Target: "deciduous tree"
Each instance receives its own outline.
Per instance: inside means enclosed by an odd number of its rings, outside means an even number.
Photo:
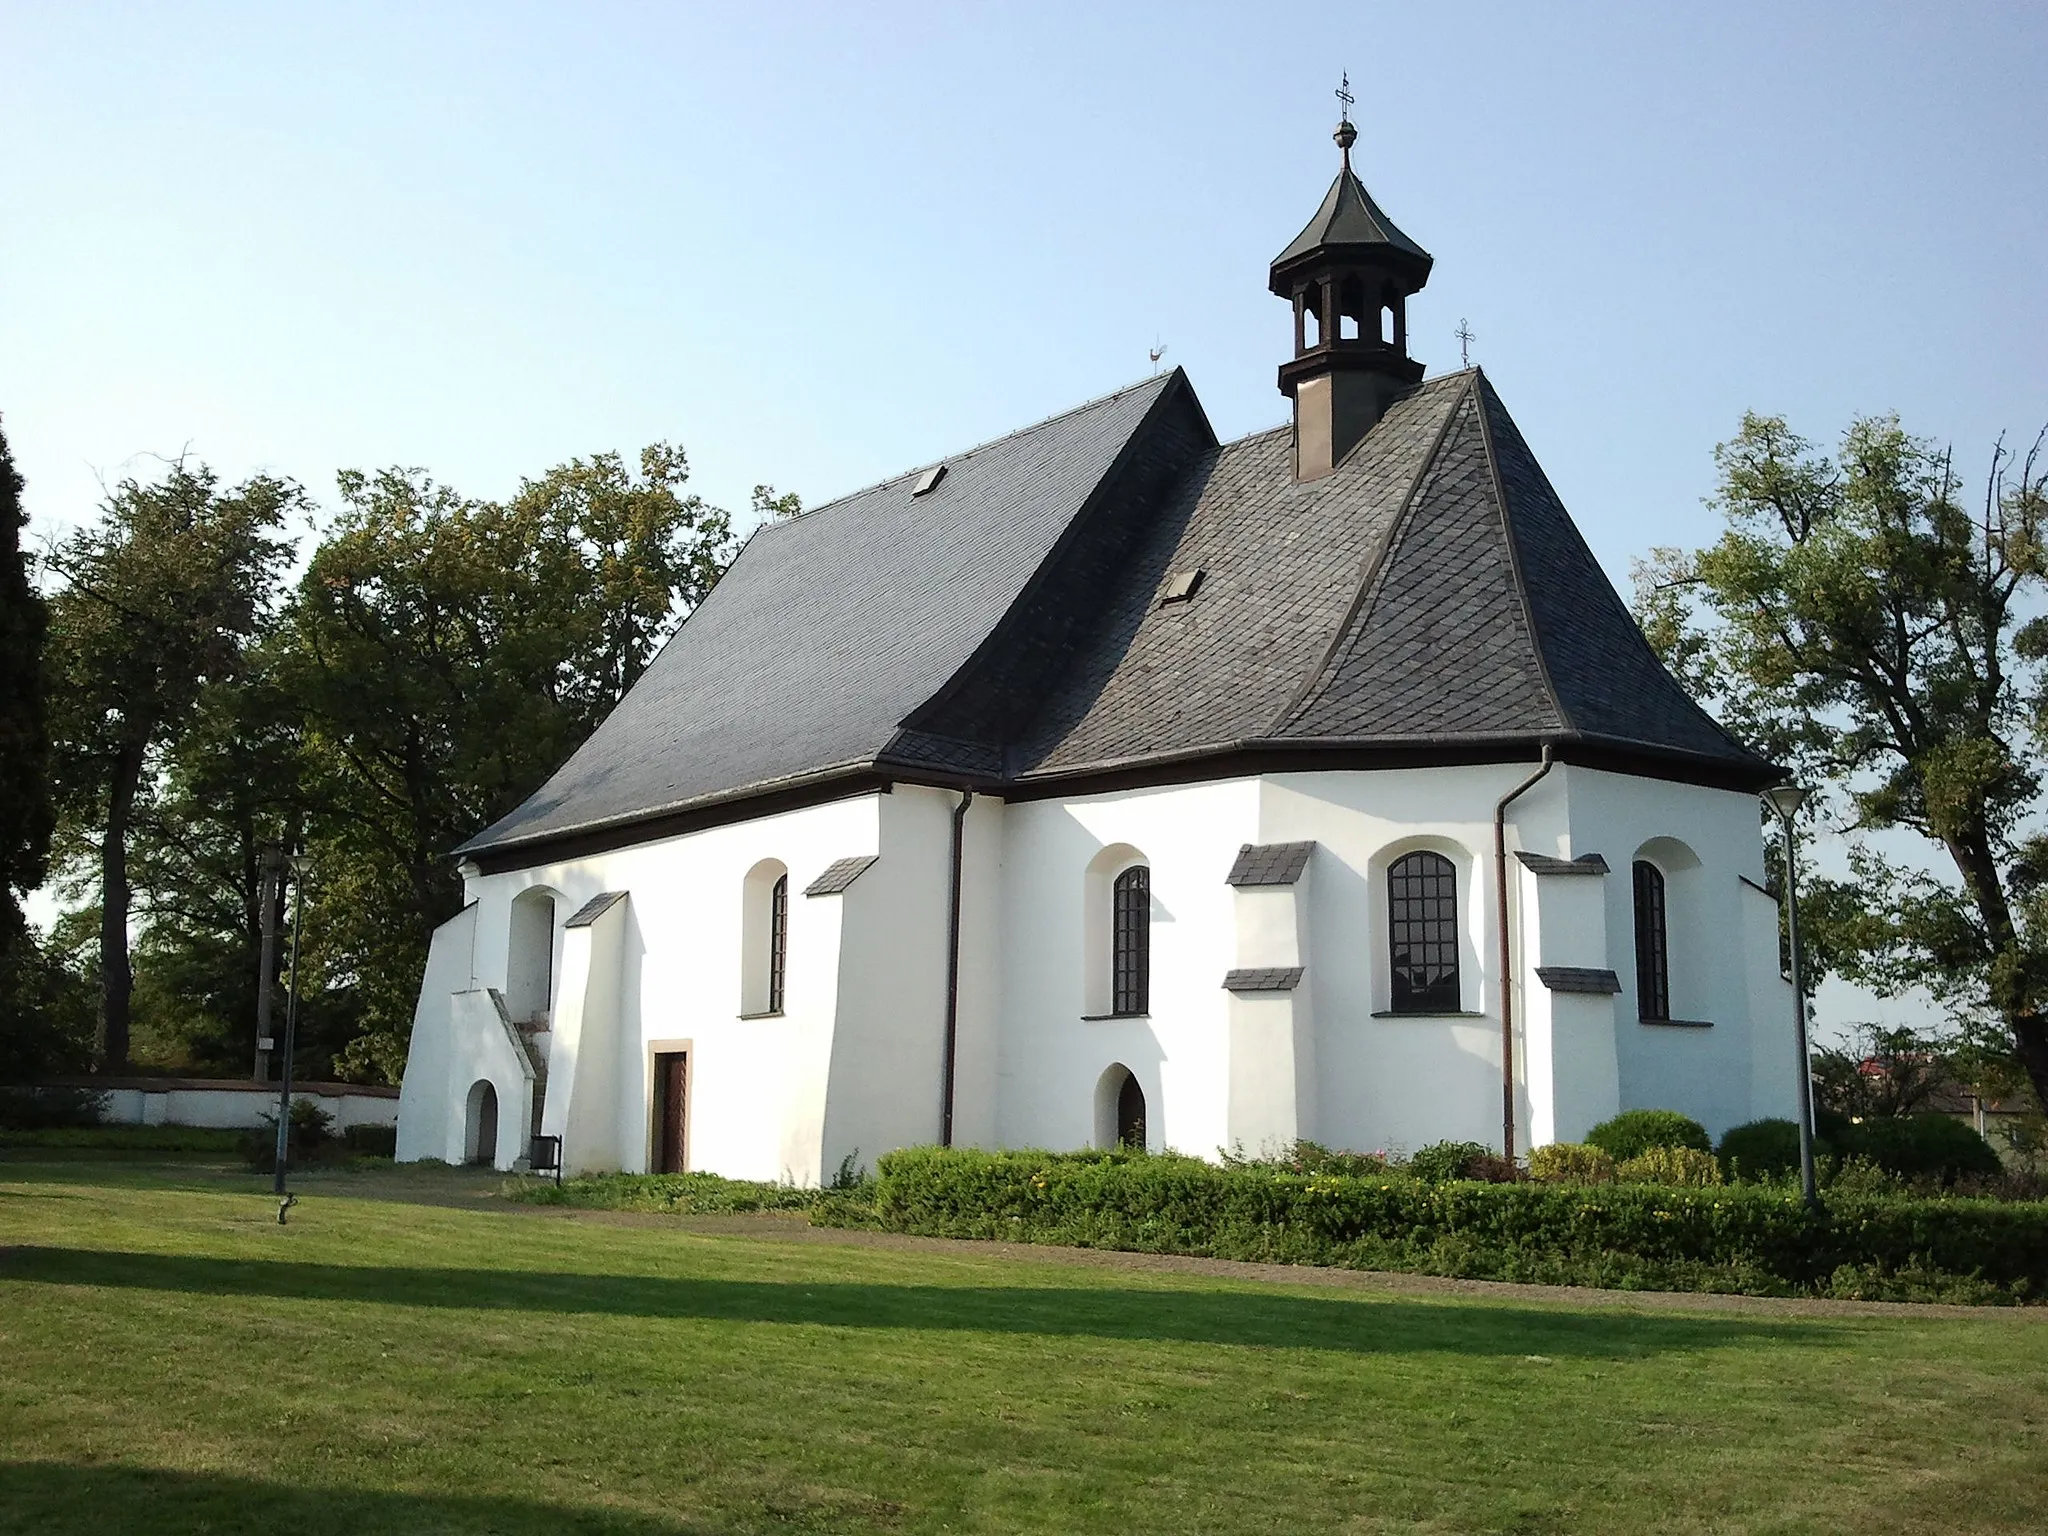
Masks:
[[[1736,438],[1717,449],[1722,538],[1702,551],[1661,550],[1638,570],[1638,611],[1653,642],[1719,716],[1755,747],[1829,791],[1822,802],[1850,838],[1852,879],[1817,882],[1801,916],[1810,916],[1816,959],[1884,994],[1925,985],[1978,1041],[2018,1066],[2048,1104],[2048,841],[2040,826],[2043,749],[2048,745],[2048,559],[2043,547],[2048,485],[2039,446],[2016,461],[2001,445],[1971,507],[1948,454],[1908,435],[1894,417],[1857,420],[1830,456],[1771,416],[1747,415]],[[1928,860],[1902,859],[1870,835],[1900,829],[1926,840]]]
[[[0,1078],[30,1075],[48,1063],[49,1026],[38,1001],[40,962],[19,901],[43,882],[54,817],[48,790],[48,741],[41,665],[47,622],[45,603],[31,580],[21,537],[27,521],[21,499],[23,487],[4,433],[0,429]]]
[[[95,863],[99,901],[100,1060],[104,1070],[120,1072],[128,1063],[133,987],[129,932],[133,894],[128,855],[138,813],[150,796],[162,751],[187,724],[208,686],[239,675],[245,645],[263,624],[289,550],[276,531],[304,501],[296,485],[264,475],[224,491],[207,467],[178,461],[155,483],[124,479],[104,502],[99,520],[62,541],[48,562],[61,583],[52,599],[47,675],[52,709],[53,779],[71,847]]]
[[[526,483],[505,503],[472,500],[414,470],[341,475],[342,510],[317,549],[292,604],[280,681],[304,717],[314,853],[308,925],[310,959],[327,985],[348,987],[359,1006],[359,1040],[344,1067],[388,1077],[400,1063],[430,932],[458,908],[461,886],[450,854],[461,841],[518,805],[585,739],[638,677],[681,615],[711,586],[731,549],[728,516],[683,490],[688,470],[681,451],[657,443],[643,452],[637,476],[615,454],[570,462]]]

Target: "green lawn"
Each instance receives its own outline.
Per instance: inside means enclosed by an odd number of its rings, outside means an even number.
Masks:
[[[204,1161],[0,1151],[0,1531],[580,1532],[923,1531],[1236,1532],[2040,1531],[2048,1521],[2048,1317],[2035,1310],[1968,1316],[1823,1317],[1421,1296],[949,1252],[794,1241],[773,1217],[724,1233],[505,1207],[474,1174],[410,1170],[316,1172],[285,1229],[257,1180]]]

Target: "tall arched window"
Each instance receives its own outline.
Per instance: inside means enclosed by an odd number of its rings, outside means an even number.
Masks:
[[[1456,872],[1452,861],[1435,852],[1421,851],[1404,855],[1391,865],[1388,876],[1391,964],[1391,1007],[1394,1012],[1457,1012],[1462,1005],[1459,975]]]
[[[1665,883],[1663,873],[1652,863],[1638,859],[1633,866],[1634,920],[1637,988],[1640,1018],[1660,1021],[1670,1019],[1670,995]]]
[[[740,983],[741,1017],[769,1017],[784,1012],[789,920],[787,866],[777,859],[764,859],[748,871],[744,881],[742,902]]]
[[[775,880],[770,896],[767,992],[767,1013],[782,1013],[784,1004],[784,986],[787,952],[788,902],[788,877],[786,873]]]
[[[1113,888],[1112,974],[1112,1012],[1118,1015],[1143,1015],[1149,1011],[1149,942],[1150,920],[1149,868],[1138,864],[1117,875]]]

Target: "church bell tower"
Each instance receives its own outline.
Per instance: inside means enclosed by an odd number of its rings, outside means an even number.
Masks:
[[[1333,137],[1342,154],[1342,168],[1312,220],[1271,265],[1270,291],[1293,302],[1295,356],[1279,369],[1278,386],[1294,403],[1296,479],[1313,480],[1329,474],[1397,398],[1423,379],[1423,365],[1407,356],[1406,301],[1425,285],[1434,259],[1383,214],[1352,170],[1349,156],[1357,134],[1346,113]]]

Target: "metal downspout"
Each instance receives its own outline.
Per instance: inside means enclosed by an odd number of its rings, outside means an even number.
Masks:
[[[954,1138],[954,1126],[962,884],[965,817],[974,798],[972,789],[962,789],[960,801],[952,813],[946,999],[943,1050],[941,1146],[952,1147]]]
[[[1494,842],[1502,1039],[1503,1143],[1504,1155],[1511,1163],[1515,1156],[1516,1115],[1513,1052],[1513,989],[1511,942],[1508,911],[1508,883],[1506,837],[1506,813],[1509,806],[1548,774],[1554,764],[1552,743],[1543,744],[1539,769],[1497,801],[1494,814]]]

